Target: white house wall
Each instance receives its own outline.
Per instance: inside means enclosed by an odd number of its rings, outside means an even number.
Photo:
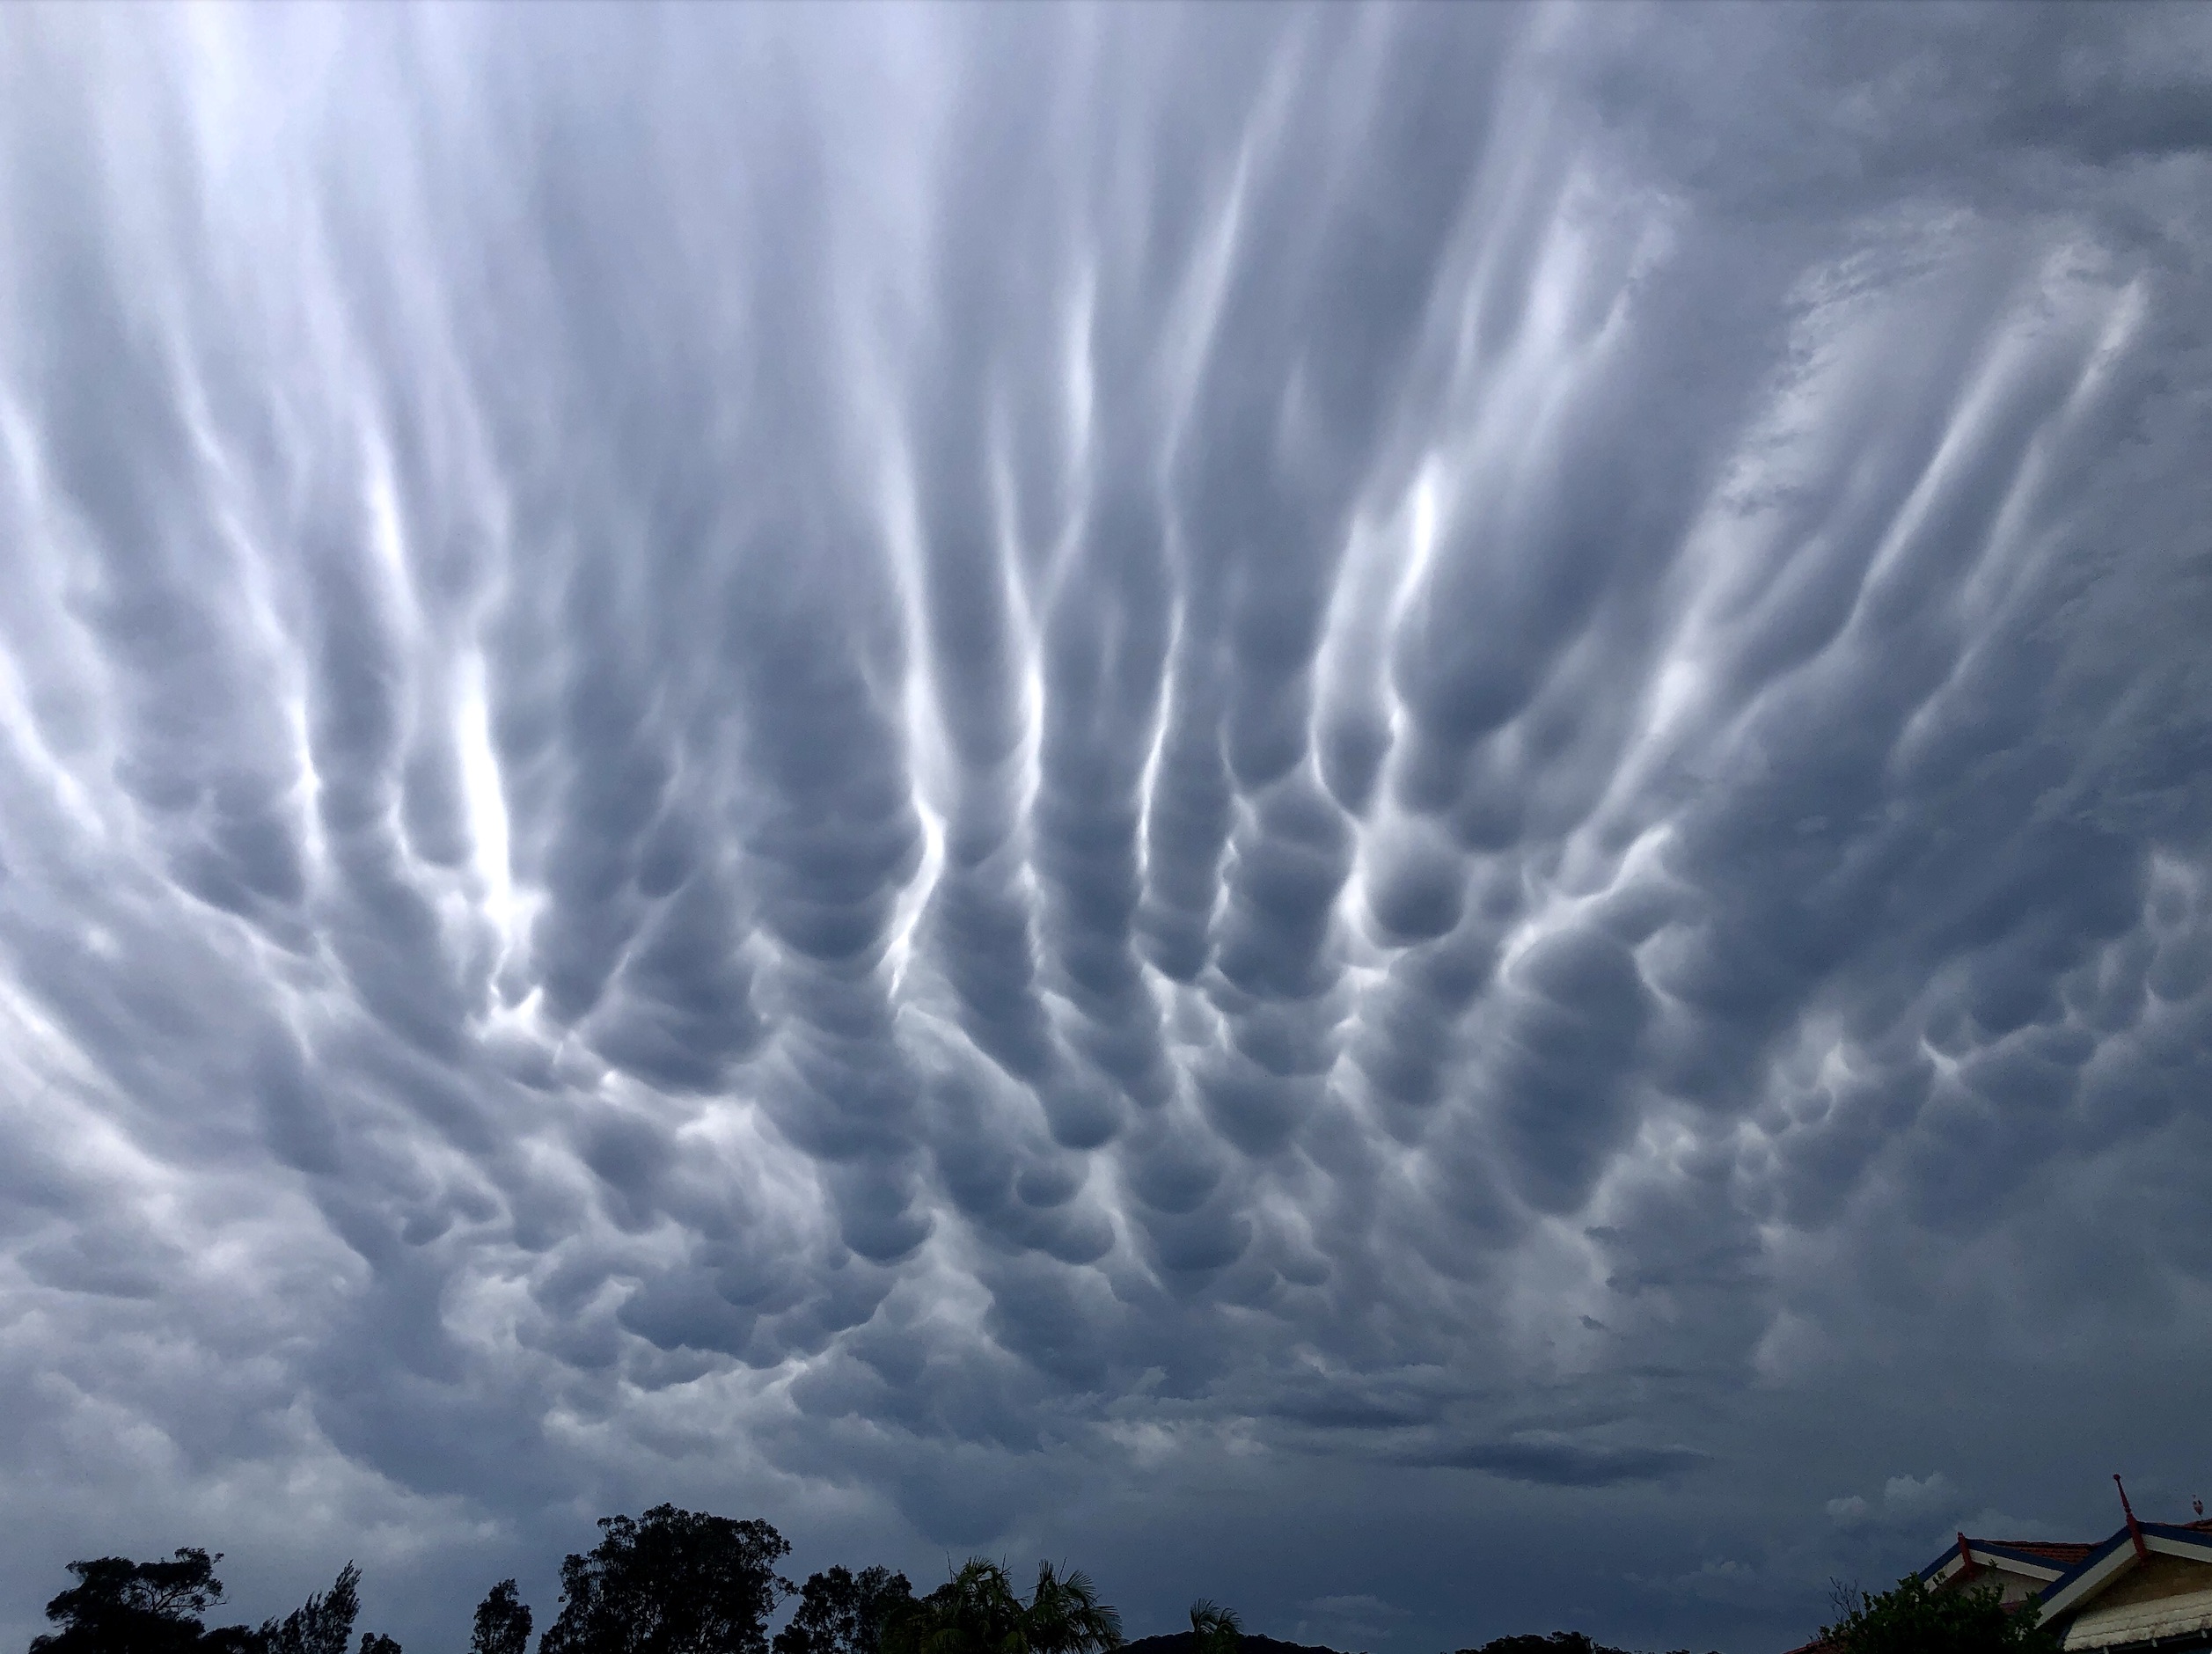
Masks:
[[[2098,1592],[2067,1628],[2062,1643],[2066,1650],[2100,1649],[2212,1630],[2212,1563],[2154,1554],[2104,1592]]]

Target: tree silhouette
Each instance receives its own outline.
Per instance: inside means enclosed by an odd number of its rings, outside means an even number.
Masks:
[[[363,1633],[359,1654],[402,1654],[401,1645],[394,1639],[387,1636],[375,1633]]]
[[[895,1614],[885,1629],[882,1654],[1021,1654],[1019,1627],[1024,1608],[1004,1567],[982,1558],[970,1558],[945,1583],[904,1613]]]
[[[539,1654],[767,1654],[766,1618],[791,1585],[774,1572],[774,1564],[790,1550],[787,1541],[769,1524],[682,1511],[663,1503],[634,1519],[624,1515],[601,1519],[602,1541],[590,1554],[570,1554],[560,1567],[563,1600],[560,1615],[540,1640]]]
[[[2032,1599],[2008,1611],[1996,1585],[1932,1592],[1917,1576],[1906,1576],[1892,1591],[1871,1596],[1855,1587],[1839,1587],[1836,1595],[1839,1621],[1820,1629],[1819,1642],[1842,1654],[2056,1654],[2062,1645],[2057,1634],[2040,1621],[2040,1606]]]
[[[840,1564],[809,1576],[800,1591],[800,1602],[791,1619],[773,1639],[773,1654],[878,1654],[886,1620],[912,1604],[912,1586],[905,1576],[874,1565],[855,1575]]]
[[[494,1586],[475,1611],[470,1654],[525,1654],[533,1621],[531,1609],[519,1599],[516,1579],[509,1578]]]
[[[71,1562],[67,1567],[79,1583],[50,1599],[45,1613],[61,1629],[33,1638],[32,1654],[182,1654],[195,1648],[203,1636],[200,1614],[223,1599],[223,1587],[212,1570],[220,1556],[198,1548],[179,1548],[171,1560],[137,1563],[118,1555]]]
[[[1050,1563],[1040,1563],[1037,1582],[1025,1609],[1024,1621],[1025,1645],[1031,1654],[1095,1654],[1120,1646],[1124,1640],[1118,1612],[1102,1603],[1090,1577],[1080,1570],[1059,1574]]]
[[[259,1634],[267,1654],[348,1654],[353,1625],[358,1613],[359,1570],[350,1560],[340,1571],[329,1592],[311,1595],[304,1605],[279,1621],[272,1618],[263,1622]]]
[[[476,1628],[469,1637],[469,1654],[525,1654],[531,1644],[531,1607],[516,1591],[516,1581],[504,1579],[485,1592],[485,1600],[476,1605]]]
[[[944,1584],[905,1612],[890,1615],[884,1630],[881,1654],[1095,1654],[1120,1646],[1123,1640],[1118,1614],[1100,1601],[1094,1584],[1080,1570],[1060,1574],[1050,1563],[1040,1563],[1036,1586],[1026,1601],[1017,1594],[1003,1565],[973,1557]]]
[[[1459,1650],[1457,1654],[1629,1654],[1629,1651],[1597,1643],[1584,1632],[1557,1631],[1549,1634],[1523,1634],[1497,1638],[1476,1648]],[[1691,1654],[1689,1650],[1676,1650],[1672,1654]]]
[[[1196,1654],[1239,1654],[1242,1640],[1241,1621],[1235,1613],[1207,1599],[1197,1599],[1189,1610]]]

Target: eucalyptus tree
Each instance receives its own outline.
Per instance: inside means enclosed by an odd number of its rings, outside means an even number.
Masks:
[[[601,1519],[602,1541],[589,1553],[568,1555],[561,1565],[562,1607],[540,1640],[538,1654],[768,1654],[767,1618],[790,1586],[774,1570],[790,1547],[776,1529],[762,1520],[739,1520],[678,1509],[664,1503],[636,1519],[619,1515]]]
[[[516,1580],[509,1578],[494,1584],[474,1612],[470,1654],[525,1654],[533,1622],[531,1608],[520,1600]]]
[[[186,1654],[203,1640],[202,1613],[223,1599],[223,1586],[212,1570],[222,1555],[199,1548],[178,1548],[172,1558],[140,1563],[119,1555],[75,1561],[67,1565],[77,1583],[50,1599],[44,1611],[58,1629],[35,1637],[30,1644],[32,1654]]]
[[[280,1621],[273,1618],[263,1622],[258,1636],[267,1654],[348,1654],[352,1629],[359,1610],[358,1586],[361,1570],[350,1561],[340,1570],[329,1592],[311,1594],[303,1606]]]
[[[884,1628],[891,1617],[912,1606],[912,1586],[905,1575],[872,1565],[855,1574],[840,1564],[809,1576],[799,1591],[800,1601],[790,1620],[773,1639],[773,1654],[878,1654]]]

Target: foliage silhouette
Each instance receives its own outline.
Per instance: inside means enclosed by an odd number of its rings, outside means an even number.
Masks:
[[[1086,1574],[1043,1562],[1025,1598],[1002,1563],[972,1556],[928,1596],[916,1599],[907,1577],[882,1567],[822,1570],[796,1588],[775,1570],[791,1548],[771,1524],[684,1511],[663,1503],[641,1515],[602,1518],[599,1545],[563,1560],[561,1611],[539,1641],[538,1654],[1332,1654],[1243,1634],[1235,1613],[1206,1598],[1190,1604],[1189,1629],[1124,1644],[1120,1619]],[[169,1560],[141,1563],[114,1555],[68,1564],[77,1581],[46,1608],[57,1630],[33,1639],[29,1654],[345,1654],[358,1612],[360,1570],[349,1561],[329,1588],[281,1620],[203,1629],[201,1616],[224,1594],[212,1570],[222,1555],[185,1548]],[[1931,1593],[1911,1577],[1879,1598],[1839,1590],[1837,1623],[1821,1633],[1835,1654],[2055,1654],[2058,1642],[2027,1613],[2006,1614],[1990,1592]],[[528,1654],[533,1616],[511,1577],[494,1584],[476,1608],[469,1654]],[[1504,1637],[1457,1654],[1624,1654],[1576,1631]],[[800,1602],[771,1645],[765,1626],[779,1601],[796,1590]],[[395,1639],[373,1632],[362,1636],[358,1654],[404,1654]]]
[[[840,1564],[809,1576],[800,1591],[800,1602],[791,1619],[773,1641],[773,1654],[877,1654],[887,1619],[912,1606],[912,1585],[905,1575],[871,1565],[855,1575]]]
[[[2033,1599],[2008,1610],[1996,1584],[1962,1589],[1930,1591],[1918,1576],[1906,1576],[1890,1591],[1871,1596],[1854,1586],[1840,1586],[1835,1594],[1838,1621],[1820,1628],[1819,1642],[1841,1654],[2058,1654],[2062,1640],[2040,1621],[2040,1606]]]
[[[353,1625],[358,1613],[359,1570],[350,1560],[340,1571],[329,1592],[311,1595],[304,1605],[280,1621],[271,1618],[263,1623],[258,1635],[266,1654],[348,1654]]]
[[[494,1585],[475,1610],[470,1654],[525,1654],[533,1621],[531,1609],[519,1599],[516,1581],[510,1577]]]
[[[686,1511],[663,1503],[636,1519],[620,1515],[600,1519],[603,1540],[590,1553],[568,1555],[561,1565],[562,1608],[539,1642],[539,1654],[767,1654],[766,1621],[780,1599],[793,1588],[773,1569],[790,1546],[770,1524]]]
[[[1549,1634],[1522,1634],[1494,1639],[1476,1648],[1459,1650],[1457,1654],[1630,1654],[1630,1651],[1599,1643],[1583,1632],[1557,1631]],[[1672,1654],[1691,1654],[1688,1650],[1677,1650]]]
[[[1120,1647],[1124,1641],[1118,1612],[1102,1602],[1092,1579],[1081,1570],[1058,1573],[1050,1563],[1040,1563],[1037,1582],[1025,1609],[1024,1626],[1026,1646],[1033,1654],[1093,1654]]]
[[[1095,1584],[1080,1570],[1063,1573],[1048,1562],[1040,1563],[1036,1584],[1027,1600],[1018,1595],[1004,1566],[980,1557],[970,1559],[945,1584],[887,1621],[880,1654],[1095,1654],[1123,1645],[1118,1613],[1100,1600]]]
[[[1198,1654],[1199,1643],[1198,1635],[1188,1628],[1134,1639],[1124,1644],[1120,1654]],[[1337,1650],[1273,1638],[1259,1633],[1240,1630],[1241,1654],[1337,1654]]]
[[[1238,1654],[1242,1643],[1242,1626],[1238,1614],[1207,1598],[1193,1601],[1190,1613],[1195,1654]]]
[[[1020,1654],[1020,1622],[1025,1609],[1002,1565],[972,1557],[944,1584],[910,1607],[894,1614],[883,1634],[880,1654]]]
[[[223,1587],[212,1570],[221,1555],[187,1547],[177,1550],[171,1560],[138,1563],[117,1555],[71,1562],[67,1567],[78,1581],[47,1604],[45,1615],[61,1628],[32,1640],[31,1654],[180,1654],[198,1648],[204,1637],[201,1614],[223,1599]]]

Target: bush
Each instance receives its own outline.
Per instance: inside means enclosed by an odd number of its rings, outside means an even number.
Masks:
[[[2008,1611],[1996,1585],[1932,1591],[1917,1576],[1907,1576],[1891,1591],[1871,1596],[1851,1586],[1838,1591],[1838,1621],[1821,1628],[1820,1641],[1843,1654],[2058,1654],[2062,1643],[2055,1633],[2040,1623],[2039,1606],[2031,1599]]]

